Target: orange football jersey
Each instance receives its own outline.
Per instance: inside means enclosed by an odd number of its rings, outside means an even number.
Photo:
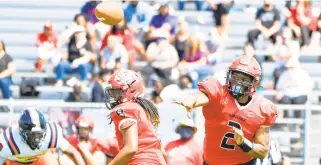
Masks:
[[[199,83],[198,88],[208,96],[209,100],[209,104],[203,107],[203,113],[205,120],[204,158],[204,160],[210,165],[229,165],[242,164],[250,161],[254,158],[248,155],[235,144],[232,127],[236,127],[240,129],[244,132],[244,136],[251,141],[254,141],[256,131],[262,126],[270,126],[275,123],[277,111],[275,105],[270,101],[262,97],[253,95],[251,101],[245,106],[240,106],[238,102],[231,96],[227,87],[222,85],[213,77],[210,77]]]
[[[166,163],[163,157],[161,150],[161,145],[160,140],[157,136],[154,127],[148,119],[145,111],[138,103],[130,102],[126,102],[115,107],[111,112],[111,117],[115,125],[115,129],[116,135],[120,149],[123,147],[123,139],[122,135],[121,130],[125,129],[134,124],[137,124],[138,132],[138,150],[132,158],[127,164],[128,165],[148,164],[149,165],[165,165]]]

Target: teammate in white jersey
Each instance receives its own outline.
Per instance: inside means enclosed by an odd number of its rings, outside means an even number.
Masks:
[[[58,148],[70,155],[73,156],[77,163],[77,165],[83,165],[85,164],[79,152],[66,141],[63,136],[62,131],[59,125],[55,123],[47,123],[45,119],[43,114],[34,108],[26,108],[23,112],[19,120],[19,127],[15,127],[13,126],[6,129],[0,136],[0,165],[2,165],[5,161],[7,165],[20,165],[24,164],[33,165],[59,165],[57,159],[54,155],[50,150]]]

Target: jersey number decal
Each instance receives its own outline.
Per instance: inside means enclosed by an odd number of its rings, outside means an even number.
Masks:
[[[233,150],[235,149],[235,145],[231,145],[227,143],[229,138],[234,139],[234,133],[228,132],[223,136],[223,139],[222,139],[220,147],[228,150]],[[235,127],[239,129],[242,129],[240,124],[234,121],[229,120],[228,122],[228,126],[231,127]]]

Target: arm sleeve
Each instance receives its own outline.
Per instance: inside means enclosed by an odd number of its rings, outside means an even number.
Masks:
[[[262,10],[260,9],[258,9],[258,11],[256,13],[255,19],[258,20],[256,19],[260,19],[260,15],[262,14]]]
[[[198,85],[198,89],[205,94],[206,94],[209,100],[210,101],[214,100],[219,99],[223,92],[223,86],[213,77],[209,77],[199,83]]]
[[[132,126],[132,125],[137,124],[137,115],[135,114],[135,110],[127,110],[120,107],[120,108],[117,109],[112,111],[111,114],[111,116],[116,128],[121,131]]]
[[[265,126],[270,126],[274,125],[275,121],[276,121],[277,113],[277,109],[275,104],[269,101],[266,102],[269,102],[264,105],[262,105],[262,112],[265,118],[265,122],[262,124]]]
[[[63,136],[62,130],[60,126],[58,124],[54,123],[56,125],[57,129],[57,139],[58,137],[57,144],[57,148],[59,148],[63,151],[67,150],[69,148],[70,144]]]

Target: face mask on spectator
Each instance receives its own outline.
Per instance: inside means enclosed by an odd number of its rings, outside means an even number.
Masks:
[[[188,140],[192,138],[194,133],[192,128],[188,127],[180,126],[178,129],[178,133],[179,133],[182,140]]]

